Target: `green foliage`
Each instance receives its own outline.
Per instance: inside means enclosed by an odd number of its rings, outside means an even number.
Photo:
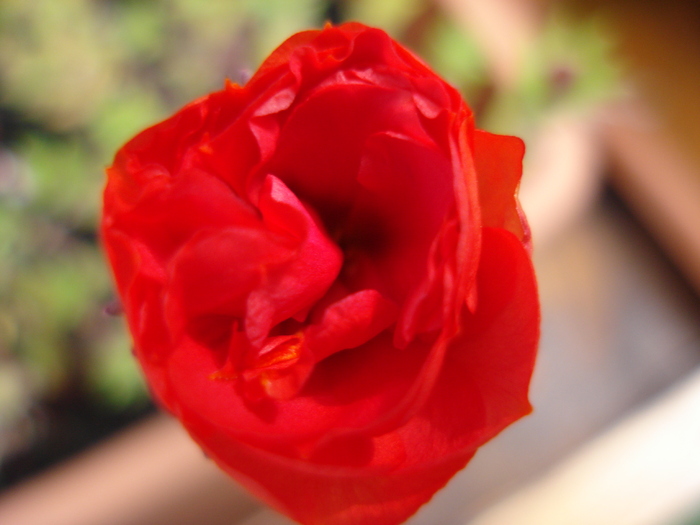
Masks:
[[[85,351],[89,342],[83,337],[84,325],[99,306],[99,296],[105,296],[109,288],[101,259],[94,249],[88,246],[67,246],[65,235],[63,242],[56,242],[56,237],[64,236],[47,225],[34,224],[34,228],[43,228],[47,230],[34,237],[54,244],[54,246],[31,246],[21,267],[21,271],[16,271],[3,305],[12,316],[12,322],[17,328],[13,349],[30,371],[36,387],[45,392],[56,392],[73,372],[72,368],[78,352]]]
[[[99,105],[112,80],[110,64],[105,59],[105,47],[98,21],[94,15],[94,4],[88,0],[65,0],[58,2],[51,0],[4,0],[0,6],[0,69],[4,86],[0,96],[2,104],[16,109],[29,118],[39,121],[48,128],[61,131],[73,129],[87,123]]]
[[[426,61],[441,75],[455,86],[463,90],[467,100],[473,100],[472,94],[480,87],[488,82],[487,69],[485,59],[476,42],[458,27],[454,21],[443,15],[436,18],[430,28],[427,36],[423,55]]]
[[[413,19],[415,19],[425,7],[425,2],[421,0],[385,0],[381,1],[373,0],[356,0],[348,3],[348,19],[358,21],[373,26],[382,28],[395,38],[399,38]]]
[[[482,124],[491,131],[526,136],[534,129],[542,116],[556,110],[565,108],[571,111],[584,111],[603,100],[615,95],[621,75],[618,65],[611,60],[613,43],[610,32],[602,19],[592,18],[579,22],[574,22],[563,13],[556,12],[549,18],[543,31],[524,59],[516,85],[508,91],[500,93],[495,97]]]
[[[141,130],[161,120],[166,114],[166,104],[157,94],[156,90],[148,89],[140,89],[136,86],[130,86],[117,93],[113,93],[96,114],[88,129],[93,146],[105,155],[100,155],[101,161],[99,168],[100,189],[103,181],[102,172],[102,167],[111,162],[113,153],[128,140]]]
[[[77,137],[58,138],[45,135],[31,134],[15,147],[19,155],[26,161],[33,190],[31,208],[38,214],[47,215],[68,227],[80,227],[93,228],[97,217],[100,191],[103,184],[102,172],[84,141]]]
[[[110,279],[96,241],[96,228],[104,179],[103,168],[110,163],[116,149],[138,131],[154,123],[193,98],[222,87],[225,76],[238,80],[242,70],[252,70],[272,48],[297,30],[320,25],[325,4],[320,0],[211,0],[61,0],[4,0],[0,5],[0,110],[15,118],[0,121],[0,139],[12,139],[0,148],[0,374],[31,379],[29,388],[23,394],[35,400],[59,395],[69,384],[97,397],[97,401],[122,411],[147,399],[123,323],[106,318],[101,311],[112,295]],[[0,403],[0,419],[8,414],[8,403]],[[3,399],[12,399],[17,390],[8,389]]]
[[[131,344],[126,328],[123,323],[114,322],[111,327],[100,348],[88,356],[86,360],[88,385],[90,390],[101,403],[118,410],[124,410],[140,406],[145,403],[147,391],[144,383],[141,378],[136,361],[130,352],[125,351]]]

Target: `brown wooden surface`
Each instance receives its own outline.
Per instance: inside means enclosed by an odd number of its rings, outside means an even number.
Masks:
[[[700,294],[700,163],[700,3],[694,0],[572,0],[565,3],[576,8],[580,14],[603,16],[617,35],[617,58],[629,78],[629,88],[637,94],[626,107],[612,115],[605,135],[614,164],[610,174],[612,181],[662,247],[666,250]]]
[[[697,445],[700,441],[700,368],[690,378],[675,386],[650,405],[622,421],[562,462],[545,475],[471,521],[469,525],[666,525],[685,523],[700,504],[700,456],[697,452]]]
[[[161,415],[145,421],[51,470],[0,495],[0,525],[228,525],[242,519],[255,510],[257,504],[209,461],[174,419]]]

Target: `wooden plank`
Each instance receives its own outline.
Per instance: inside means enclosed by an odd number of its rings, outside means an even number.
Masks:
[[[0,496],[0,524],[7,525],[188,525],[194,524],[230,525],[254,512],[258,505],[210,462],[181,428],[178,422],[165,416],[158,416],[130,429],[74,459],[50,471],[12,489]]]
[[[700,370],[696,370],[689,378],[656,401],[622,422],[557,466],[546,475],[472,520],[468,525],[659,525],[671,523],[696,508],[700,501],[700,454],[697,447],[700,442]]]
[[[604,133],[613,165],[610,177],[615,186],[658,242],[668,253],[698,292],[700,287],[700,170],[680,148],[640,100],[632,100],[620,105],[610,111]]]

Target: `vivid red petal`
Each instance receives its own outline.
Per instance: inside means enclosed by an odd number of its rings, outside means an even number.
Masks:
[[[283,182],[274,176],[267,176],[258,206],[268,230],[272,232],[278,231],[290,236],[296,236],[298,243],[289,264],[266,273],[265,281],[249,294],[246,306],[245,322],[246,332],[252,344],[260,343],[273,326],[308,309],[325,294],[337,276],[343,261],[343,255],[339,248],[328,238],[320,223],[302,204]]]
[[[390,428],[403,419],[410,405],[398,407],[412,388],[431,346],[415,343],[402,351],[392,347],[390,334],[383,333],[359,347],[335,353],[317,364],[311,376],[299,395],[284,401],[269,399],[259,405],[250,405],[237,391],[235,382],[215,381],[210,378],[221,369],[222,359],[208,347],[190,337],[186,337],[174,348],[165,364],[168,381],[167,387],[185,420],[198,414],[209,421],[232,440],[239,439],[290,457],[308,456],[322,440],[341,435],[362,435],[382,433],[376,428]],[[430,390],[428,383],[420,382],[418,386]]]
[[[379,334],[395,322],[397,315],[397,307],[395,303],[385,298],[376,290],[363,290],[349,295],[327,307],[324,311],[320,322],[309,327],[306,332],[306,343],[310,348],[318,362],[339,351],[360,346]]]
[[[420,414],[399,432],[416,453],[409,455],[409,462],[422,457],[426,461],[441,461],[452,454],[460,454],[465,450],[474,450],[514,421],[529,413],[528,388],[533,369],[539,334],[540,319],[535,275],[526,249],[512,233],[502,229],[484,228],[482,256],[478,276],[478,306],[475,312],[464,311],[463,316],[463,330],[450,346],[445,356],[444,366],[429,400]]]
[[[296,520],[307,525],[396,525],[403,522],[432,497],[436,488],[441,486],[472,457],[473,452],[466,452],[459,456],[446,459],[443,463],[425,468],[398,469],[391,466],[358,469],[318,465],[277,456],[239,442],[231,442],[206,422],[193,420],[190,424],[198,430],[193,435],[205,451],[217,461],[221,467],[265,502]],[[398,457],[406,457],[401,445],[392,439],[379,438],[370,446],[383,449],[396,448]]]
[[[227,315],[240,318],[245,315],[248,298],[251,292],[259,287],[267,272],[287,265],[293,255],[293,248],[284,237],[269,232],[260,227],[256,228],[229,227],[224,229],[206,230],[194,236],[183,246],[171,263],[169,283],[171,289],[169,301],[182,307],[187,318],[205,315]]]
[[[425,277],[428,263],[427,256],[432,243],[446,219],[455,207],[450,159],[428,140],[419,142],[406,136],[388,132],[371,134],[365,141],[357,179],[359,186],[346,225],[347,230],[358,237],[356,243],[365,249],[365,255],[374,267],[382,290],[399,304],[403,303]],[[374,238],[367,238],[370,233]]]
[[[482,221],[484,226],[507,229],[513,233],[527,245],[530,241],[530,232],[519,206],[516,195],[522,172],[522,162],[525,150],[524,142],[517,137],[492,134],[486,131],[476,130],[474,136],[474,163],[478,175],[479,191],[479,200],[482,212]]]

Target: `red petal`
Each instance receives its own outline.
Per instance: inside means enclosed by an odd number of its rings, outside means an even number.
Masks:
[[[258,206],[269,231],[277,231],[296,236],[298,240],[294,255],[288,264],[269,273],[264,281],[249,295],[246,307],[245,328],[252,345],[259,344],[273,326],[310,307],[324,295],[337,276],[343,261],[343,255],[339,248],[328,238],[318,220],[310,214],[297,198],[282,181],[273,176],[268,176],[265,183]]]
[[[120,149],[115,158],[114,166],[123,178],[120,182],[111,178],[111,184],[119,185],[118,193],[124,198],[132,193],[146,182],[137,175],[145,167],[159,166],[171,175],[176,175],[181,169],[190,167],[185,160],[203,141],[204,136],[218,133],[222,127],[230,125],[246,105],[247,93],[237,86],[230,85],[223,90],[212,93],[188,104],[171,117],[141,132]]]
[[[236,390],[233,382],[213,381],[209,378],[221,368],[223,362],[209,348],[189,338],[185,338],[172,352],[167,362],[168,387],[172,395],[171,404],[178,404],[187,414],[185,418],[199,414],[210,421],[232,440],[239,439],[292,456],[298,456],[311,451],[320,440],[334,435],[363,434],[379,426],[390,427],[400,421],[413,404],[402,402],[415,383],[430,347],[416,343],[401,351],[393,347],[389,333],[379,335],[360,347],[336,353],[317,364],[310,379],[299,395],[284,402],[269,400],[264,407],[249,406]],[[430,382],[422,382],[419,386],[429,390]]]
[[[354,469],[315,465],[274,455],[242,443],[230,442],[208,423],[201,421],[192,421],[192,427],[197,428],[194,438],[221,467],[265,502],[298,521],[307,525],[396,525],[403,522],[435,494],[436,487],[440,487],[469,460],[474,452],[466,452],[460,456],[447,459],[444,463],[425,468],[399,469],[387,467]],[[398,448],[398,456],[403,457],[400,444],[391,438],[379,438],[370,445],[385,449]]]
[[[366,257],[375,268],[382,292],[401,305],[414,292],[419,283],[425,279],[430,247],[448,215],[454,212],[453,175],[448,156],[427,140],[419,142],[404,135],[385,132],[369,135],[364,144],[362,160],[357,178],[360,185],[345,227],[348,242],[352,248],[363,250]]]
[[[535,277],[531,262],[524,246],[513,234],[502,229],[484,228],[482,257],[478,277],[479,308],[473,313],[464,311],[463,331],[451,345],[445,357],[444,367],[431,396],[421,414],[399,432],[407,442],[407,447],[421,452],[416,455],[409,455],[409,463],[418,457],[434,461],[478,447],[511,423],[529,413],[531,409],[528,399],[528,386],[532,374],[539,335],[540,318]]]
[[[248,296],[261,282],[270,269],[276,269],[287,264],[293,256],[293,250],[286,238],[258,228],[229,227],[224,229],[202,231],[183,246],[171,263],[169,303],[183,306],[186,317],[206,315],[225,315],[241,318],[245,315]]]
[[[372,441],[374,460],[357,472],[305,467],[277,463],[274,468],[286,474],[261,478],[254,461],[276,462],[270,457],[251,459],[244,450],[230,450],[223,462],[253,474],[268,489],[267,498],[279,499],[283,509],[304,523],[335,525],[358,523],[380,525],[395,524],[409,516],[470,459],[476,448],[513,421],[529,412],[527,389],[532,370],[539,329],[539,315],[534,274],[529,258],[521,243],[506,231],[486,228],[484,232],[483,252],[478,276],[479,308],[472,314],[465,312],[467,330],[451,345],[435,389],[424,409],[396,434],[400,440],[376,439]],[[388,448],[405,459],[404,463],[389,470],[382,469],[387,452],[379,447]]]
[[[158,168],[150,167],[135,173],[124,174],[116,168],[110,170],[109,183],[105,191],[105,212],[102,223],[103,231],[118,230],[147,246],[153,255],[164,267],[177,250],[195,234],[204,230],[225,228],[231,225],[238,227],[252,227],[259,223],[253,208],[235,195],[226,184],[216,177],[196,168],[181,171],[176,177],[171,177]],[[137,198],[128,203],[122,200],[123,195],[119,193],[119,180],[134,176],[146,179]]]
[[[396,320],[397,308],[394,302],[388,300],[375,290],[364,290],[349,295],[326,308],[319,324],[311,325],[306,332],[307,343],[318,362],[332,354],[345,349],[354,348],[364,344],[390,326]]]
[[[476,129],[474,137],[474,161],[478,176],[479,190],[479,199],[482,211],[482,222],[484,226],[507,229],[513,233],[526,244],[530,242],[529,229],[517,201],[516,195],[522,172],[522,161],[525,150],[525,146],[522,140],[516,137],[493,134]]]

